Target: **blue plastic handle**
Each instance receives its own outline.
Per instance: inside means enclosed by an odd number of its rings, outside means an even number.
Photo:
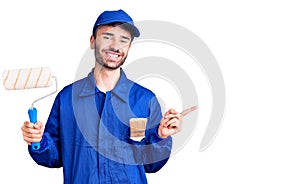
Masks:
[[[36,123],[37,121],[37,109],[33,107],[29,109],[28,112],[29,118],[31,123]],[[33,150],[38,150],[40,147],[40,142],[33,142],[31,145]]]

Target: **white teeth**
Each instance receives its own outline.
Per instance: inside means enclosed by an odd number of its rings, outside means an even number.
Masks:
[[[113,54],[109,54],[107,55],[111,58],[117,58],[119,56],[114,54]]]

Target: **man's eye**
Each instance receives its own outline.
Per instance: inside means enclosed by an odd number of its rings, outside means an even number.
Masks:
[[[107,36],[103,36],[103,39],[111,39]]]
[[[128,40],[121,40],[122,43],[128,43]]]

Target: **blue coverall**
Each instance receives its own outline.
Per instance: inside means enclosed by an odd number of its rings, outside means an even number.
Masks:
[[[52,168],[63,167],[64,181],[65,184],[142,184],[147,183],[146,173],[156,172],[164,166],[169,158],[171,152],[172,142],[172,138],[170,137],[163,139],[158,136],[157,131],[162,115],[160,106],[153,92],[128,79],[121,68],[121,75],[119,80],[114,89],[105,93],[99,91],[96,86],[92,71],[88,76],[65,87],[60,91],[56,97],[47,122],[39,150],[33,150],[29,145],[29,152],[32,158],[40,165]],[[135,141],[130,138],[130,134],[129,119],[134,117],[147,118],[147,127],[145,133],[145,137],[140,141]]]

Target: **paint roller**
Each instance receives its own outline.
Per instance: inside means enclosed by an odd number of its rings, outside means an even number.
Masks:
[[[3,72],[3,84],[6,90],[20,90],[36,88],[44,88],[49,87],[53,84],[53,78],[55,82],[55,91],[50,93],[35,100],[33,102],[31,106],[28,111],[29,118],[31,123],[36,123],[37,121],[37,110],[34,106],[34,104],[38,101],[43,99],[57,92],[57,81],[56,77],[51,75],[51,69],[46,67],[42,67],[38,68],[22,69],[12,70],[8,70]],[[35,142],[31,144],[32,148],[32,149],[37,150],[41,147],[39,142]]]

